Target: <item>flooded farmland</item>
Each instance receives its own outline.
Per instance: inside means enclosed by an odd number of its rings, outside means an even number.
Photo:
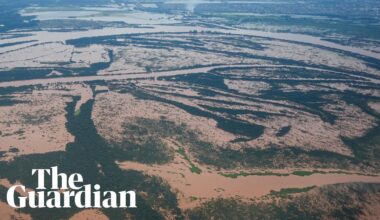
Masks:
[[[47,2],[37,0],[10,2],[0,1],[0,6],[4,9],[0,17],[0,214],[6,219],[318,219],[376,219],[380,216],[376,210],[380,203],[380,55],[379,4],[374,0],[362,1],[338,0],[296,2],[288,0],[242,1],[90,1],[86,0]],[[31,176],[32,169],[48,169],[56,167],[65,174],[82,174],[85,183],[107,192],[132,191],[136,194],[137,208],[106,208],[103,204],[94,208],[18,208],[10,205],[7,194],[14,185],[24,185],[28,192],[38,188],[37,176]],[[80,194],[80,188],[56,190],[59,196],[67,191]],[[16,199],[26,194],[21,188],[14,192]],[[44,181],[51,187],[53,181],[45,176]]]

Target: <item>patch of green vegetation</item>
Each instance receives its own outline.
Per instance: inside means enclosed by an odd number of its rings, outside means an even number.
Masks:
[[[283,173],[276,173],[268,171],[262,172],[246,172],[242,171],[238,173],[218,173],[221,175],[225,177],[232,178],[236,178],[240,176],[288,176],[291,174]]]
[[[74,116],[79,116],[81,112],[80,108],[74,112]]]
[[[295,171],[291,173],[294,175],[299,176],[309,176],[318,172],[308,171]]]
[[[377,176],[377,175],[361,173],[354,172],[356,173],[344,171],[337,170],[339,171],[330,171],[314,170],[310,171],[298,170],[290,173],[277,173],[268,171],[262,172],[246,172],[242,171],[237,173],[224,173],[220,172],[219,174],[225,177],[232,178],[236,178],[240,176],[287,176],[291,175],[302,176],[310,176],[314,174],[341,174],[354,175],[373,176]]]
[[[198,200],[198,198],[194,196],[190,196],[190,201],[194,201]]]
[[[202,173],[202,170],[193,163],[190,159],[186,153],[187,152],[183,149],[185,148],[180,147],[177,152],[184,157],[184,158],[190,165],[190,170],[191,172],[199,174]]]
[[[352,172],[342,171],[344,170],[330,171],[314,170],[310,171],[298,170],[291,173],[292,174],[298,176],[310,176],[314,174],[341,174],[354,175],[371,176],[376,176],[378,175],[364,173]]]
[[[194,173],[200,174],[202,171],[201,169],[196,166],[192,163],[190,164],[191,166],[190,171]]]
[[[289,195],[289,194],[302,193],[307,192],[317,187],[315,186],[308,186],[310,187],[298,188],[283,188],[278,191],[271,190],[270,195],[275,196],[281,197],[285,197]]]

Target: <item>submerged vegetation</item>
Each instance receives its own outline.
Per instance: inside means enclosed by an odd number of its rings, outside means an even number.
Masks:
[[[340,170],[333,171],[313,170],[309,171],[297,170],[290,173],[278,173],[269,171],[257,172],[249,172],[241,171],[237,173],[224,173],[220,172],[219,174],[223,176],[235,179],[239,177],[240,176],[244,177],[247,176],[288,176],[292,175],[299,176],[310,176],[316,174],[341,174],[354,175],[373,176],[377,176],[379,175],[365,173],[361,173],[351,172]]]
[[[177,152],[184,157],[184,158],[190,165],[190,171],[194,173],[200,174],[203,171],[193,163],[187,155],[184,149],[185,148],[179,148]]]
[[[246,172],[242,171],[238,173],[219,173],[220,175],[231,178],[235,178],[234,179],[240,176],[244,176],[242,177],[249,176],[288,176],[291,174],[283,173],[277,173],[269,171],[261,172]]]
[[[238,150],[234,150],[228,147],[221,147],[206,141],[200,140],[195,133],[190,132],[184,126],[180,127],[173,125],[171,131],[175,130],[179,133],[173,134],[180,142],[188,147],[189,151],[199,162],[225,169],[233,168],[241,166],[255,168],[280,168],[284,166],[291,167],[308,167],[312,163],[314,168],[332,168],[346,170],[356,167],[365,172],[367,170],[377,170],[378,166],[374,163],[369,164],[368,162],[378,160],[374,157],[370,158],[362,158],[354,151],[355,157],[347,156],[334,152],[319,150],[306,150],[292,146],[284,147],[278,147],[274,146],[264,149],[257,149],[248,147]],[[149,92],[143,88],[126,86],[124,87],[115,87],[114,90],[124,93],[131,93],[136,97],[143,100],[151,100],[175,106],[193,115],[211,118],[217,121],[220,129],[240,135],[248,134],[244,132],[252,132],[252,128],[244,126],[247,123],[241,120],[234,119],[234,110],[225,113],[223,117],[211,108],[205,110],[184,104],[180,102],[164,98],[158,94],[154,94]],[[325,122],[334,124],[337,116],[333,115],[325,110],[318,104],[320,102],[335,103],[324,98],[324,93],[320,94],[315,92],[310,95],[306,95],[299,92],[292,94],[281,91],[272,84],[273,88],[265,92],[261,97],[270,99],[283,100],[289,99],[305,106],[304,111],[317,115]],[[244,142],[252,139],[248,135],[238,139]],[[169,129],[156,129],[166,131],[159,135],[162,137],[168,137],[165,133]],[[361,151],[369,147],[371,148],[378,145],[373,144],[361,149]],[[195,74],[186,78],[197,78],[200,76]],[[294,175],[304,175],[300,172],[295,172]],[[286,127],[287,133],[292,127]],[[239,130],[234,129],[235,123]],[[203,89],[210,90],[210,88],[203,87]],[[182,81],[182,78],[177,78],[178,81]],[[193,83],[199,80],[191,80]],[[285,132],[283,127],[280,131]],[[207,83],[203,79],[203,83]],[[231,143],[237,142],[233,140]],[[279,136],[287,135],[285,134]]]
[[[278,200],[271,202],[259,202],[247,203],[232,199],[216,199],[205,203],[200,207],[188,211],[187,216],[191,219],[283,219],[356,219],[362,215],[367,205],[378,202],[379,190],[379,185],[373,184],[341,184],[339,185],[333,185],[315,189],[311,187],[300,189],[284,189],[279,192],[273,192],[277,195],[281,195]],[[287,196],[283,197],[282,195],[290,193],[297,193],[301,191],[310,191],[307,193],[301,194],[291,199]]]
[[[315,186],[309,186],[311,187],[297,188],[283,188],[278,191],[272,190],[270,193],[271,196],[280,197],[286,197],[291,194],[300,193],[308,192],[309,191],[317,187]]]

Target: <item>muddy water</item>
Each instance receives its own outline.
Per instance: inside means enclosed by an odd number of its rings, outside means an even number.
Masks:
[[[76,214],[69,219],[72,220],[89,220],[93,219],[100,220],[106,220],[110,219],[98,210],[94,209],[88,209],[83,211],[82,211]]]
[[[218,197],[239,197],[248,199],[261,197],[270,193],[271,190],[279,190],[283,188],[302,188],[310,186],[321,186],[331,184],[355,182],[380,183],[380,177],[342,174],[316,174],[309,176],[297,176],[293,175],[285,176],[242,176],[235,179],[222,176],[215,171],[208,171],[203,168],[201,174],[192,173],[186,165],[185,161],[178,158],[176,162],[168,165],[155,166],[151,166],[139,163],[131,162],[125,162],[119,163],[120,168],[142,171],[151,175],[156,175],[161,177],[167,181],[171,186],[179,191],[181,196],[180,203],[181,208],[191,208],[198,205],[199,201],[190,201],[189,197],[196,197],[203,201]]]
[[[7,205],[7,203],[3,202],[0,201],[0,213],[1,219],[15,219],[28,220],[32,220],[31,216],[30,215],[22,214],[16,210]]]

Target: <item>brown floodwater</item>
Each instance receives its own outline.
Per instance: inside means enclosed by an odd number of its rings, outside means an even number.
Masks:
[[[312,186],[321,186],[331,184],[357,182],[376,183],[380,183],[380,176],[368,176],[353,174],[316,174],[308,176],[298,176],[294,175],[284,176],[241,176],[235,179],[223,176],[214,171],[201,167],[203,171],[201,174],[192,173],[183,159],[177,158],[174,163],[165,165],[157,165],[153,166],[132,162],[125,162],[119,163],[120,167],[124,169],[129,169],[142,171],[148,174],[160,176],[168,182],[174,189],[178,190],[180,196],[179,200],[181,208],[190,208],[198,205],[200,201],[205,201],[212,198],[223,197],[239,197],[245,199],[258,198],[269,194],[272,189],[278,191],[283,188],[302,188]],[[198,201],[191,201],[190,197],[197,197]]]

